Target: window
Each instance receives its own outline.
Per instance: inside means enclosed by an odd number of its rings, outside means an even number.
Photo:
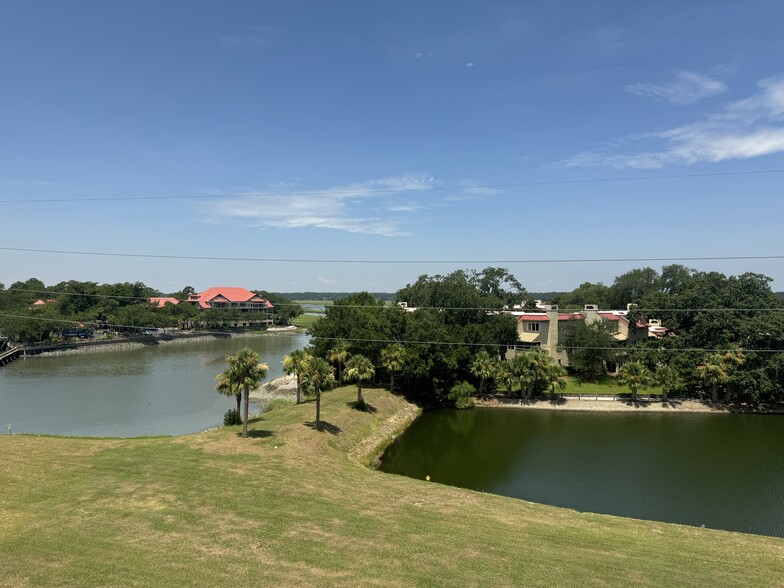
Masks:
[[[540,330],[540,324],[537,322],[528,322],[527,325],[527,331],[530,332],[539,332]]]

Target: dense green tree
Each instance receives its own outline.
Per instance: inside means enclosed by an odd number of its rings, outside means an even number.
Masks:
[[[587,378],[596,378],[606,374],[608,364],[616,360],[618,344],[602,321],[589,324],[583,320],[575,319],[567,321],[564,325],[559,347],[566,352],[571,368],[577,373]]]
[[[629,303],[638,304],[647,294],[660,291],[661,287],[661,279],[658,273],[654,269],[647,267],[646,268],[636,269],[630,271],[617,277],[609,289],[607,301],[611,308],[624,310]]]
[[[375,368],[371,361],[366,357],[360,354],[355,354],[346,363],[346,376],[349,381],[355,381],[357,384],[357,399],[356,403],[357,407],[364,407],[364,400],[362,396],[362,382],[371,379],[375,376]]]
[[[466,409],[474,406],[473,396],[476,391],[470,383],[464,381],[456,384],[451,388],[448,394],[448,400],[458,409]]]
[[[295,303],[287,297],[277,293],[273,293],[261,290],[255,292],[273,304],[275,308],[273,318],[275,325],[290,325],[293,319],[303,314],[304,311],[301,305]]]
[[[366,356],[376,365],[380,365],[380,351],[392,341],[405,339],[405,312],[397,306],[389,306],[369,293],[363,292],[340,299],[326,309],[325,316],[312,327],[314,355],[327,358],[329,350],[335,340],[342,339],[349,343],[349,354],[360,353]]]
[[[601,283],[595,283],[585,282],[571,292],[561,294],[554,298],[553,302],[563,309],[582,309],[587,304],[594,304],[599,306],[599,308],[610,308],[610,288]]]

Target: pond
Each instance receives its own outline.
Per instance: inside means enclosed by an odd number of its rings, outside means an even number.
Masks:
[[[185,341],[127,350],[31,357],[20,359],[0,369],[0,433],[6,433],[9,424],[13,433],[100,436],[134,436],[191,433],[221,424],[225,411],[235,406],[235,399],[219,395],[214,389],[214,376],[225,368],[225,357],[247,345],[261,354],[261,360],[270,366],[268,380],[281,376],[281,359],[295,349],[306,346],[310,337],[302,334],[280,333],[246,337]]]
[[[465,411],[445,410],[426,412],[388,449],[381,462],[382,471],[423,479],[429,474],[431,481],[584,511],[736,531],[784,537],[784,415],[583,413],[563,411],[531,411],[509,408],[478,408]]]

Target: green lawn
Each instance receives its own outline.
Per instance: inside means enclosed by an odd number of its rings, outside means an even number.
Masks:
[[[597,380],[589,381],[571,376],[567,378],[567,387],[561,392],[578,394],[601,395],[630,394],[630,388],[619,386],[614,376],[606,376]],[[640,395],[661,395],[662,391],[660,387],[652,387],[638,390]]]
[[[299,305],[306,304],[318,305],[327,306],[331,306],[334,304],[334,300],[323,300],[314,299],[310,300],[292,300],[292,303],[301,304]]]
[[[417,412],[407,402],[380,389],[363,391],[374,412],[358,412],[349,407],[357,392],[352,386],[324,394],[322,413],[329,430],[320,433],[305,425],[314,416],[314,403],[278,409],[251,422],[251,439],[239,439],[236,426],[178,438],[90,439],[0,435],[0,586],[520,586],[524,585],[781,586],[784,575],[784,540],[583,513],[386,474],[365,467],[376,451]]]
[[[316,321],[317,321],[322,317],[314,315],[307,315],[303,314],[291,320],[292,324],[300,328],[310,329]]]

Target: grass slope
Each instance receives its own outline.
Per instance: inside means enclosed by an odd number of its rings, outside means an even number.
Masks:
[[[383,443],[417,413],[415,408],[381,389],[363,392],[376,412],[361,413],[350,408],[356,389],[344,388],[325,394],[322,407],[329,431],[318,432],[304,424],[313,418],[313,403],[274,410],[251,424],[252,439],[240,440],[236,426],[180,438],[90,439],[0,435],[0,585],[203,586],[274,585],[430,586],[591,585],[781,585],[784,577],[784,540],[587,514],[380,473],[364,467]]]

